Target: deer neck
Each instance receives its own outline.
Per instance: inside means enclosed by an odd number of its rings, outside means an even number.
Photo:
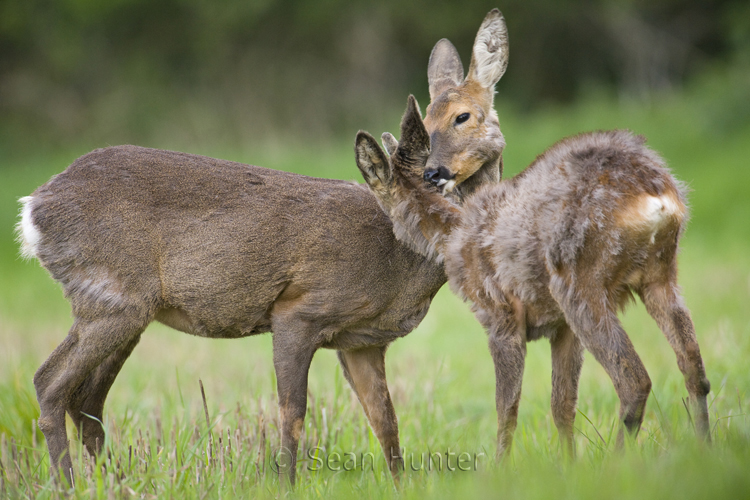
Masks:
[[[394,227],[394,232],[397,238],[418,253],[438,263],[442,262],[446,243],[452,231],[459,221],[460,215],[460,208],[438,193],[425,186],[421,179],[417,179],[407,176],[401,176],[398,183],[399,187],[398,192],[389,211]]]
[[[485,185],[498,183],[502,180],[503,167],[502,154],[498,157],[492,159],[487,162],[476,172],[463,182],[459,184],[448,194],[444,196],[452,200],[457,204],[461,204],[464,199],[472,195],[476,190]]]

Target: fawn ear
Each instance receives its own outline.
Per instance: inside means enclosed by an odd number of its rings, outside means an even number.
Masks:
[[[355,155],[357,165],[369,187],[377,194],[387,194],[386,186],[390,184],[392,177],[389,161],[385,154],[376,141],[370,134],[364,131],[359,131],[356,137],[355,146]]]
[[[480,84],[483,88],[491,90],[503,75],[507,67],[508,61],[508,35],[505,21],[501,12],[496,8],[488,13],[478,31],[473,48],[472,57],[467,78]]]
[[[410,94],[407,104],[407,109],[401,121],[401,136],[396,153],[408,166],[420,168],[423,167],[430,152],[430,140],[422,119],[418,104],[414,96]]]
[[[387,152],[389,156],[394,155],[398,147],[398,142],[392,134],[388,132],[384,132],[381,136],[381,141]]]
[[[458,52],[452,43],[447,39],[442,39],[437,42],[432,51],[429,59],[428,68],[428,78],[430,98],[433,100],[443,92],[447,88],[460,86],[464,79],[463,66]]]

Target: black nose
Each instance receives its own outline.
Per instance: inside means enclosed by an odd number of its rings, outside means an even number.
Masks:
[[[440,178],[440,172],[436,169],[429,169],[424,171],[423,177],[426,182],[435,183],[437,183]]]
[[[436,169],[426,169],[423,175],[425,181],[439,186],[454,178],[456,174],[451,174],[451,172],[445,167],[441,165]]]

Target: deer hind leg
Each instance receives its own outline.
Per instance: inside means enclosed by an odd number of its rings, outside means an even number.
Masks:
[[[569,326],[566,324],[560,327],[551,341],[552,371],[552,384],[551,405],[552,413],[559,435],[564,454],[569,458],[573,458],[575,454],[573,435],[580,375],[583,362],[583,347]]]
[[[627,431],[634,436],[638,434],[643,418],[646,404],[651,388],[651,381],[644,366],[617,317],[615,310],[605,306],[606,294],[604,290],[589,289],[585,290],[570,290],[561,286],[555,287],[554,279],[550,289],[554,298],[558,301],[565,315],[566,320],[582,344],[602,366],[612,381],[620,402],[619,418]],[[619,447],[623,444],[624,435],[622,427],[618,434],[617,443]]]
[[[77,317],[68,335],[36,372],[34,382],[41,412],[39,420],[39,425],[46,438],[49,451],[52,470],[57,473],[60,468],[70,484],[72,484],[72,463],[69,453],[65,422],[65,411],[71,407],[76,396],[75,392],[89,376],[104,360],[118,349],[140,336],[148,321],[138,319],[137,315],[119,313],[96,319]]]
[[[375,433],[379,440],[392,475],[396,480],[404,467],[403,457],[400,450],[397,418],[389,392],[386,379],[385,364],[385,347],[373,347],[350,351],[338,351],[338,356],[345,376],[356,394]]]
[[[500,459],[508,454],[512,445],[513,436],[516,426],[520,400],[526,351],[525,323],[523,319],[523,311],[520,303],[516,303],[504,305],[494,311],[494,318],[489,329],[489,347],[495,367],[496,385],[496,406],[498,421],[497,448],[497,455]]]
[[[707,378],[694,327],[690,314],[674,283],[666,283],[650,284],[643,287],[639,294],[649,313],[653,317],[668,340],[676,355],[679,368],[683,374],[690,399],[697,434],[706,441],[710,441],[710,433],[707,403],[707,395],[710,390],[710,384]]]
[[[303,428],[307,404],[308,373],[310,365],[316,348],[302,335],[298,335],[289,331],[282,331],[275,327],[273,338],[273,360],[276,374],[281,426],[281,448],[275,459],[275,465],[280,476],[286,475],[292,487],[295,483],[298,444]]]
[[[103,419],[103,410],[106,398],[111,387],[125,362],[140,340],[141,336],[136,335],[110,355],[96,368],[90,373],[71,398],[67,410],[89,454],[96,455],[100,453],[104,443],[104,430],[101,423]]]

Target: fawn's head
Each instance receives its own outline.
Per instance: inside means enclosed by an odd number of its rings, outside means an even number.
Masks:
[[[416,99],[410,95],[408,99],[407,108],[402,118],[400,128],[401,140],[397,141],[394,136],[387,132],[382,135],[382,141],[388,153],[386,154],[373,137],[366,131],[358,131],[355,145],[356,163],[369,187],[384,208],[388,212],[417,184],[423,184],[423,173],[430,154],[430,139],[422,119]]]
[[[439,255],[442,235],[448,231],[451,225],[449,220],[457,208],[451,201],[445,199],[435,187],[424,181],[424,169],[430,155],[430,138],[424,124],[415,97],[409,96],[407,109],[401,121],[400,142],[387,132],[381,136],[388,154],[381,149],[377,142],[369,133],[362,131],[358,133],[355,146],[356,162],[368,186],[392,221],[396,237],[417,252],[430,258],[442,259]]]
[[[466,195],[484,182],[498,182],[502,173],[502,152],[505,142],[493,104],[494,87],[506,70],[508,61],[508,37],[504,17],[498,9],[493,9],[485,18],[478,31],[474,45],[468,75],[464,80],[463,68],[457,49],[446,39],[440,40],[435,46],[431,54],[428,67],[428,79],[431,102],[427,109],[424,124],[431,141],[432,152],[424,170],[424,179],[442,188],[444,194],[449,193],[466,180],[462,188]]]

